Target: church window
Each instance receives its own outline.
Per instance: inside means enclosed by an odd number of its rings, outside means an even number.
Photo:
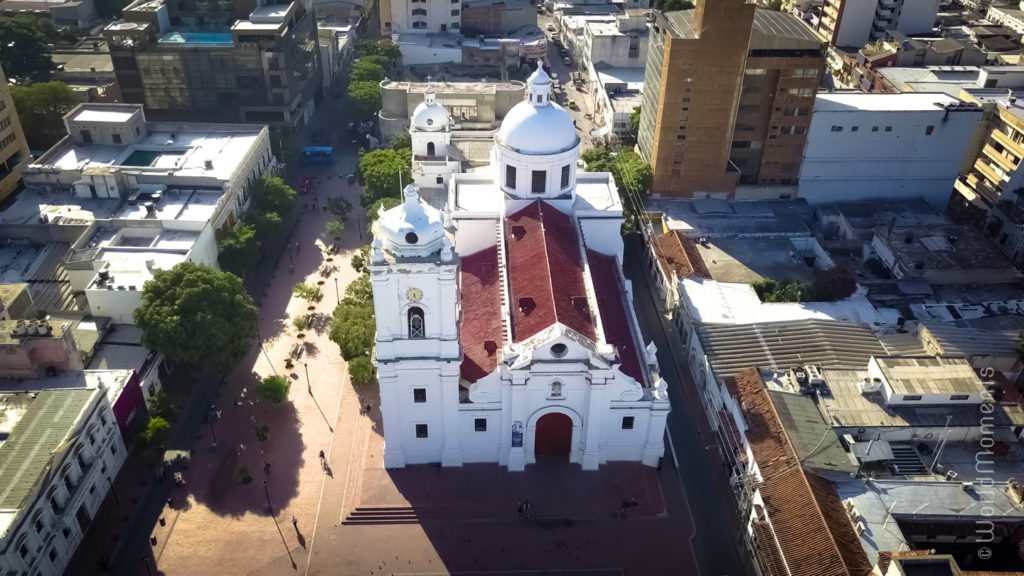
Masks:
[[[559,358],[564,357],[567,353],[568,350],[566,345],[562,343],[557,343],[551,346],[551,353],[554,357]]]
[[[411,232],[410,232],[406,234],[405,239],[408,244],[416,244],[418,241],[418,237],[415,233]]]
[[[567,164],[561,168],[560,188],[564,189],[568,187],[570,182],[570,165]]]
[[[428,142],[427,145],[427,156],[435,156],[435,144],[432,142]]]
[[[408,310],[408,330],[409,338],[414,339],[420,339],[425,337],[424,316],[423,310],[417,307],[413,307]]]
[[[505,186],[512,189],[516,188],[516,167],[508,165],[510,166],[506,166],[505,182]]]
[[[531,192],[535,194],[541,194],[545,192],[546,178],[546,171],[542,170],[534,170],[532,173]]]
[[[487,418],[475,418],[474,421],[474,430],[477,432],[487,432]]]
[[[426,403],[426,388],[413,388],[414,403]]]
[[[428,431],[428,424],[416,424],[415,427],[416,438],[426,438],[429,436]]]
[[[560,398],[563,396],[562,383],[559,381],[555,381],[551,383],[550,397],[555,398]]]
[[[632,430],[634,427],[634,416],[624,416],[622,419],[621,428],[624,430]]]

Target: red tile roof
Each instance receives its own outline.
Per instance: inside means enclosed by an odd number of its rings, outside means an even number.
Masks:
[[[591,277],[606,341],[616,347],[621,361],[621,371],[636,380],[641,386],[645,385],[642,366],[631,328],[631,321],[627,311],[624,284],[620,277],[620,267],[615,256],[607,255],[588,249],[587,254]]]
[[[508,259],[508,270],[513,336],[516,343],[526,340],[557,322],[561,323],[592,340],[596,340],[596,332],[588,304],[577,231],[572,219],[549,204],[538,200],[517,212],[506,217],[506,236]]]
[[[502,347],[501,301],[497,247],[494,246],[461,258],[461,305],[463,317],[461,331],[461,341],[464,357],[461,367],[461,376],[470,382],[474,382],[494,371],[497,365],[498,350]]]
[[[693,240],[683,235],[677,229],[653,238],[656,254],[663,269],[667,275],[669,270],[674,271],[679,279],[695,276],[707,279],[712,278],[709,270]]]
[[[747,439],[763,479],[758,486],[765,503],[768,520],[792,576],[864,576],[870,573],[871,565],[855,537],[841,549],[836,540],[850,535],[832,533],[835,523],[829,521],[834,503],[828,492],[836,492],[831,484],[812,486],[802,467],[757,370],[747,369],[735,375],[735,386],[748,428]],[[827,518],[815,493],[821,498],[829,512]]]

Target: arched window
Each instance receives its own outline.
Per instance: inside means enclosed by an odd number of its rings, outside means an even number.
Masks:
[[[561,381],[552,381],[551,384],[550,397],[555,398],[560,398],[563,396],[562,385]]]
[[[435,156],[435,144],[432,142],[428,142],[427,145],[427,156]]]
[[[408,331],[410,339],[420,339],[425,337],[424,316],[423,310],[417,307],[413,307],[408,310]]]

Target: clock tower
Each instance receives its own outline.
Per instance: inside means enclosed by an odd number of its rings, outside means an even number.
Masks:
[[[459,342],[458,278],[459,260],[445,228],[443,214],[421,200],[415,183],[405,187],[402,205],[381,213],[374,226],[369,268],[372,282],[376,322],[375,364],[378,370],[384,425],[386,467],[400,467],[406,464],[441,461],[446,466],[461,465],[458,432],[459,377],[462,354]]]

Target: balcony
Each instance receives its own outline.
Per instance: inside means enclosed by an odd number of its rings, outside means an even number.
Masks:
[[[1009,136],[1000,130],[993,130],[991,133],[991,137],[997,142],[1001,144],[1013,154],[1019,156],[1024,156],[1024,146],[1021,144],[1016,142]]]
[[[999,165],[1002,169],[1008,172],[1011,172],[1017,169],[1017,163],[1007,158],[989,144],[985,144],[983,148],[983,153],[989,158]]]
[[[981,159],[980,159],[974,163],[974,169],[981,173],[993,186],[998,186],[1002,184],[1006,181],[1006,178],[997,174],[994,169]]]

